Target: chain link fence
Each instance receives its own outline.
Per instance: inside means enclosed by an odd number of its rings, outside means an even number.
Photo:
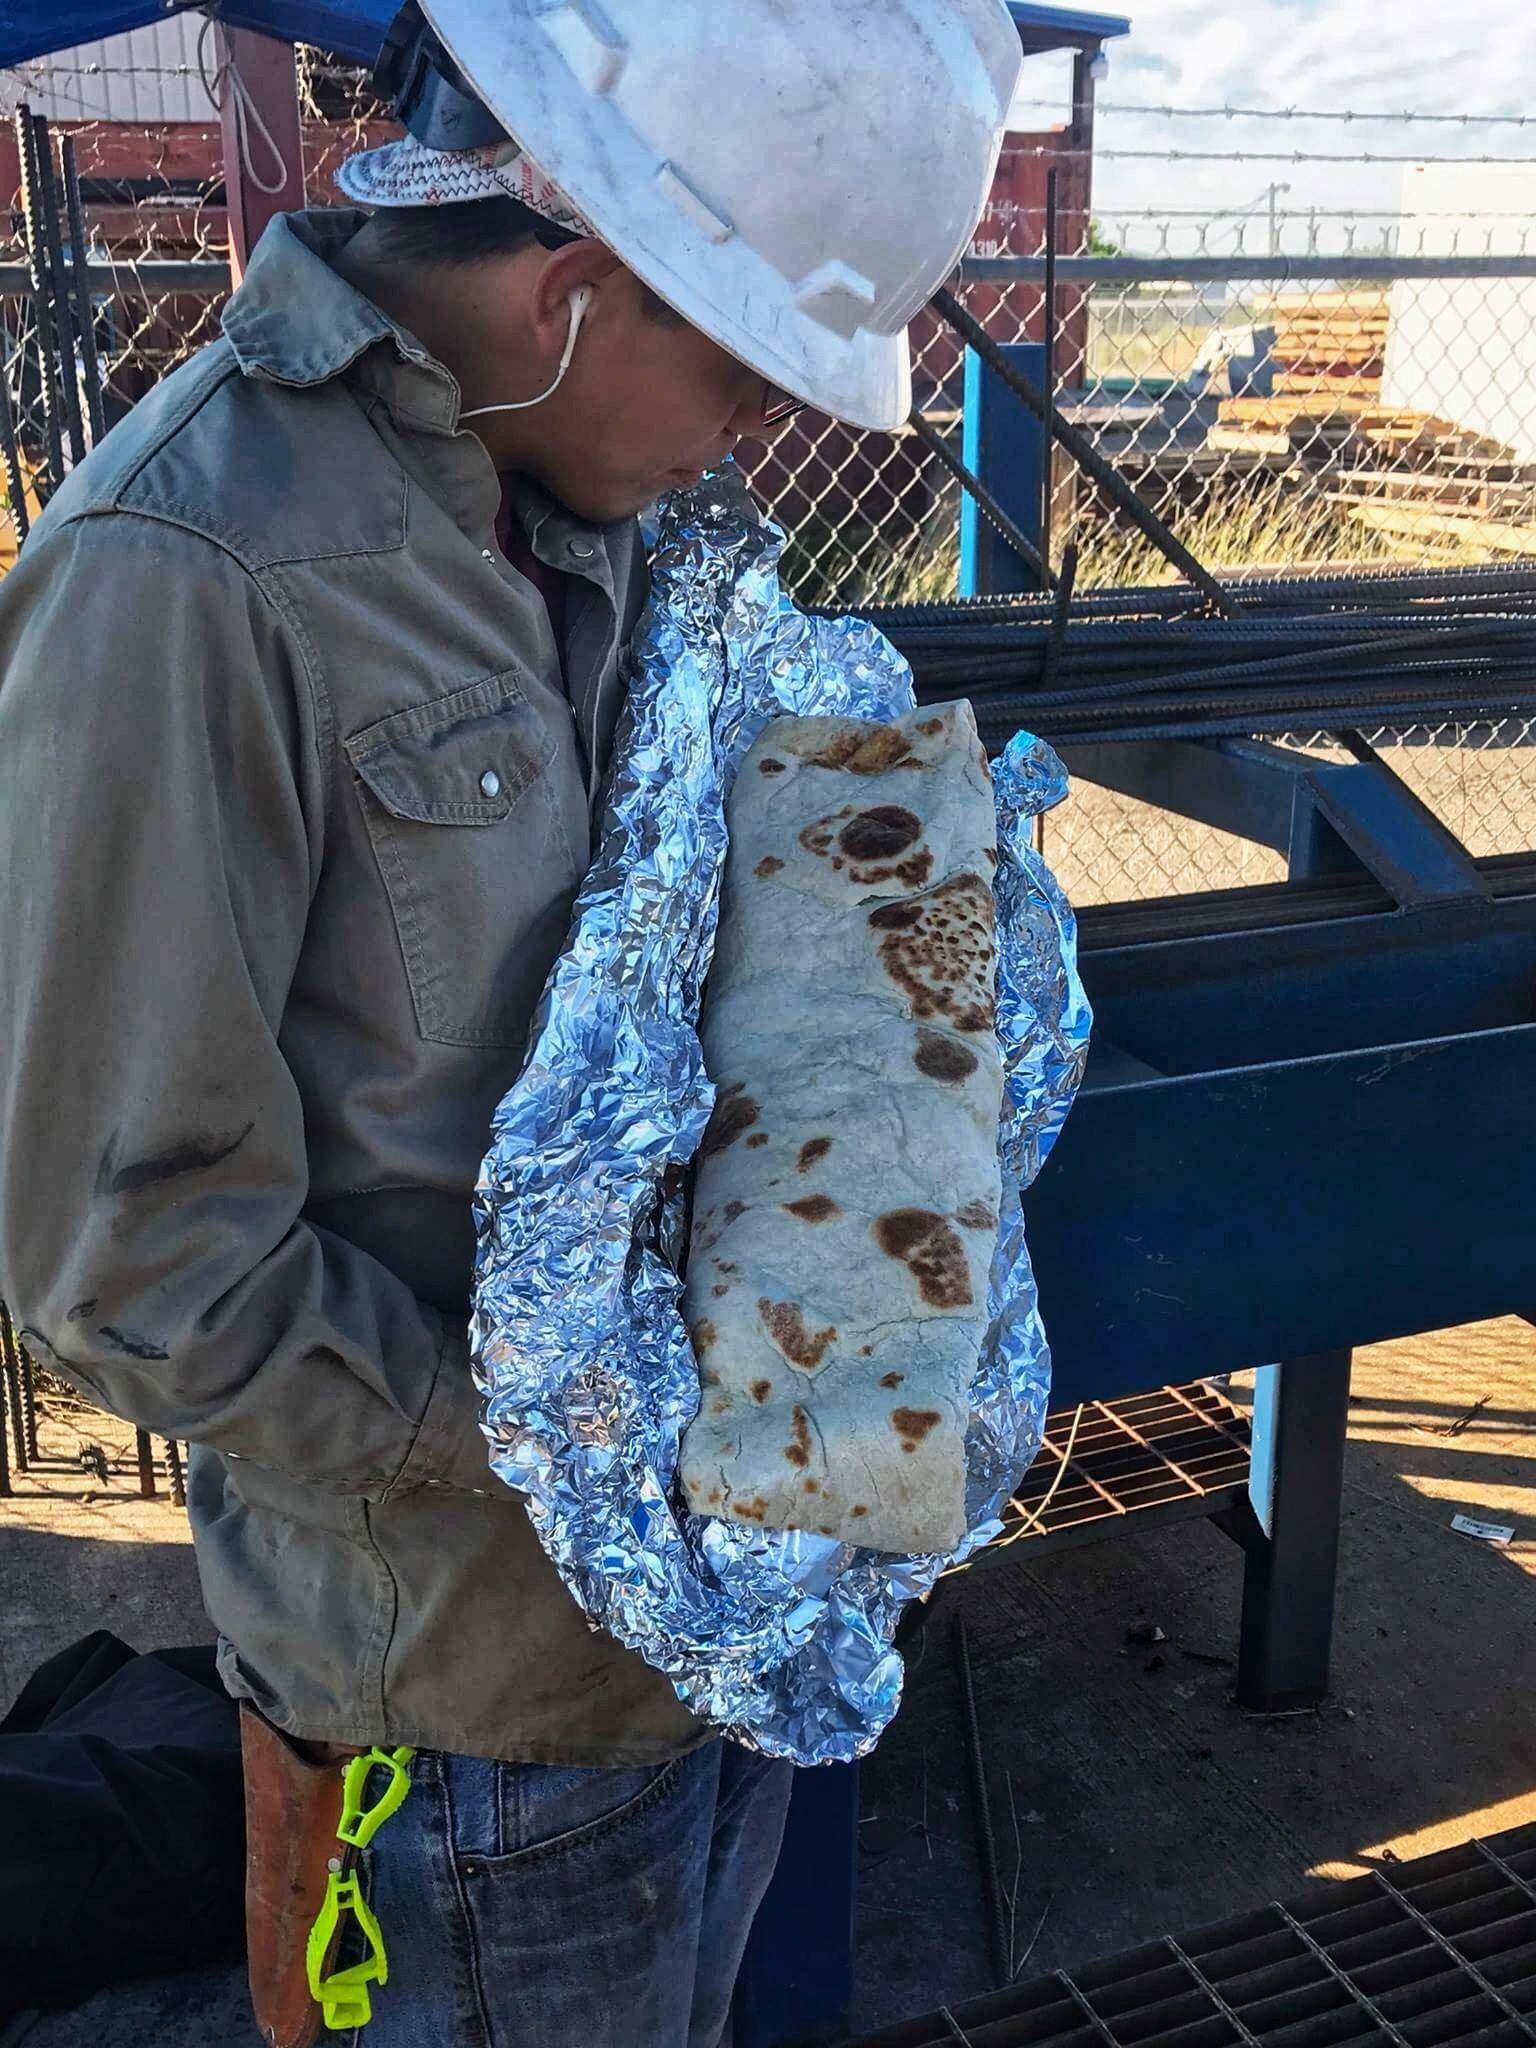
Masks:
[[[1057,223],[1063,261],[1050,307],[1041,275],[1047,224],[1043,200],[994,197],[958,295],[999,342],[1051,342],[1051,379],[1062,406],[1218,576],[1322,566],[1448,565],[1536,556],[1536,166],[1412,163],[1395,213],[1285,204],[1279,182],[1248,207],[1087,212],[1085,165],[1067,166],[1070,204]],[[227,228],[210,43],[187,16],[174,44],[160,30],[142,62],[107,44],[0,76],[0,112],[26,98],[74,137],[93,271],[93,303],[108,425],[177,363],[215,337],[227,289]],[[787,529],[786,580],[801,602],[853,607],[953,597],[959,573],[959,487],[912,430],[865,435],[808,412],[748,462],[758,497]],[[1085,903],[1280,880],[1277,855],[1086,785],[1049,823],[1047,843],[1069,889]],[[1536,847],[1536,773],[1528,728],[1450,727],[1379,736],[1396,768],[1477,854]],[[1164,583],[1175,573],[1108,502],[1058,457],[1049,480],[1053,556],[1076,545],[1079,589]],[[308,190],[323,202],[341,157],[393,132],[359,68],[301,47],[298,72]],[[27,475],[36,483],[43,432],[40,361],[15,212],[0,212],[0,353]],[[915,404],[958,454],[963,432],[964,353],[939,318],[924,312],[913,329]],[[1412,264],[1452,259],[1472,274],[1416,275]],[[15,536],[0,510],[0,575],[14,556]],[[0,135],[0,186],[15,187],[14,164]],[[1099,151],[1173,163],[1177,152]],[[1058,142],[1039,158],[1068,163]]]

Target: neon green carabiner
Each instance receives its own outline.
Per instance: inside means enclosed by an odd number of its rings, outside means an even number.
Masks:
[[[405,1746],[388,1753],[376,1746],[347,1762],[343,1775],[343,1807],[336,1838],[359,1850],[369,1844],[379,1828],[397,1811],[411,1788],[407,1767],[414,1757],[414,1750]],[[363,1803],[367,1782],[376,1768],[390,1772],[390,1781],[377,1801],[365,1810]]]
[[[330,1870],[326,1893],[306,1944],[306,1970],[310,1994],[321,2007],[325,2027],[334,2032],[366,2026],[372,2018],[368,1984],[385,1984],[388,1978],[387,1954],[379,1924],[363,1897],[357,1878]],[[325,1961],[347,1912],[353,1915],[368,1947],[368,1953],[358,1964],[324,1975]]]
[[[381,1928],[363,1896],[357,1876],[345,1870],[343,1858],[335,1858],[329,1870],[325,1895],[306,1942],[306,1976],[311,1996],[321,2008],[324,2026],[329,2031],[350,2031],[366,2026],[372,2017],[368,1985],[388,1982],[388,1958]],[[415,1750],[404,1746],[388,1752],[376,1747],[349,1760],[343,1770],[343,1805],[336,1838],[346,1849],[366,1849],[385,1822],[397,1811],[412,1787],[408,1769]],[[349,1913],[355,1921],[369,1951],[361,1961],[326,1975],[325,1964]],[[371,1807],[363,1805],[368,1781],[377,1768],[389,1772],[389,1783]]]

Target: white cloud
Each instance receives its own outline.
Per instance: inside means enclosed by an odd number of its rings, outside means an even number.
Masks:
[[[1395,0],[1250,0],[1243,6],[1214,6],[1205,0],[1125,0],[1133,32],[1109,47],[1111,72],[1100,99],[1192,107],[1255,106],[1529,116],[1530,127],[1454,126],[1372,121],[1346,126],[1322,122],[1177,119],[1103,111],[1099,119],[1094,211],[1109,224],[1128,209],[1237,209],[1256,201],[1263,215],[1271,182],[1290,186],[1281,203],[1291,211],[1318,209],[1391,214],[1398,207],[1403,168],[1384,164],[1233,161],[1257,153],[1400,156],[1536,156],[1536,9],[1524,0]],[[1170,151],[1231,153],[1224,162],[1125,160],[1104,151]]]

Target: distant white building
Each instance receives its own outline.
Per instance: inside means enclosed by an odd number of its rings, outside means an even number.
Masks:
[[[1429,414],[1497,440],[1523,461],[1536,461],[1536,279],[1478,278],[1400,282],[1393,287],[1383,389],[1386,406]],[[1399,250],[1401,256],[1536,254],[1536,165],[1438,164],[1415,166],[1406,173]]]

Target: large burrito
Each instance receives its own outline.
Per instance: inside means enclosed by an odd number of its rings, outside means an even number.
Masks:
[[[773,1528],[804,1528],[894,1553],[948,1552],[963,1537],[967,1400],[987,1322],[987,1278],[998,1231],[1001,1064],[995,1033],[995,942],[991,877],[997,861],[995,813],[987,764],[968,704],[924,708],[889,725],[834,718],[784,718],[770,725],[746,758],[728,809],[730,839],[718,939],[700,1030],[718,1100],[698,1160],[685,1311],[701,1375],[701,1407],[682,1444],[681,1477],[694,1511]]]

